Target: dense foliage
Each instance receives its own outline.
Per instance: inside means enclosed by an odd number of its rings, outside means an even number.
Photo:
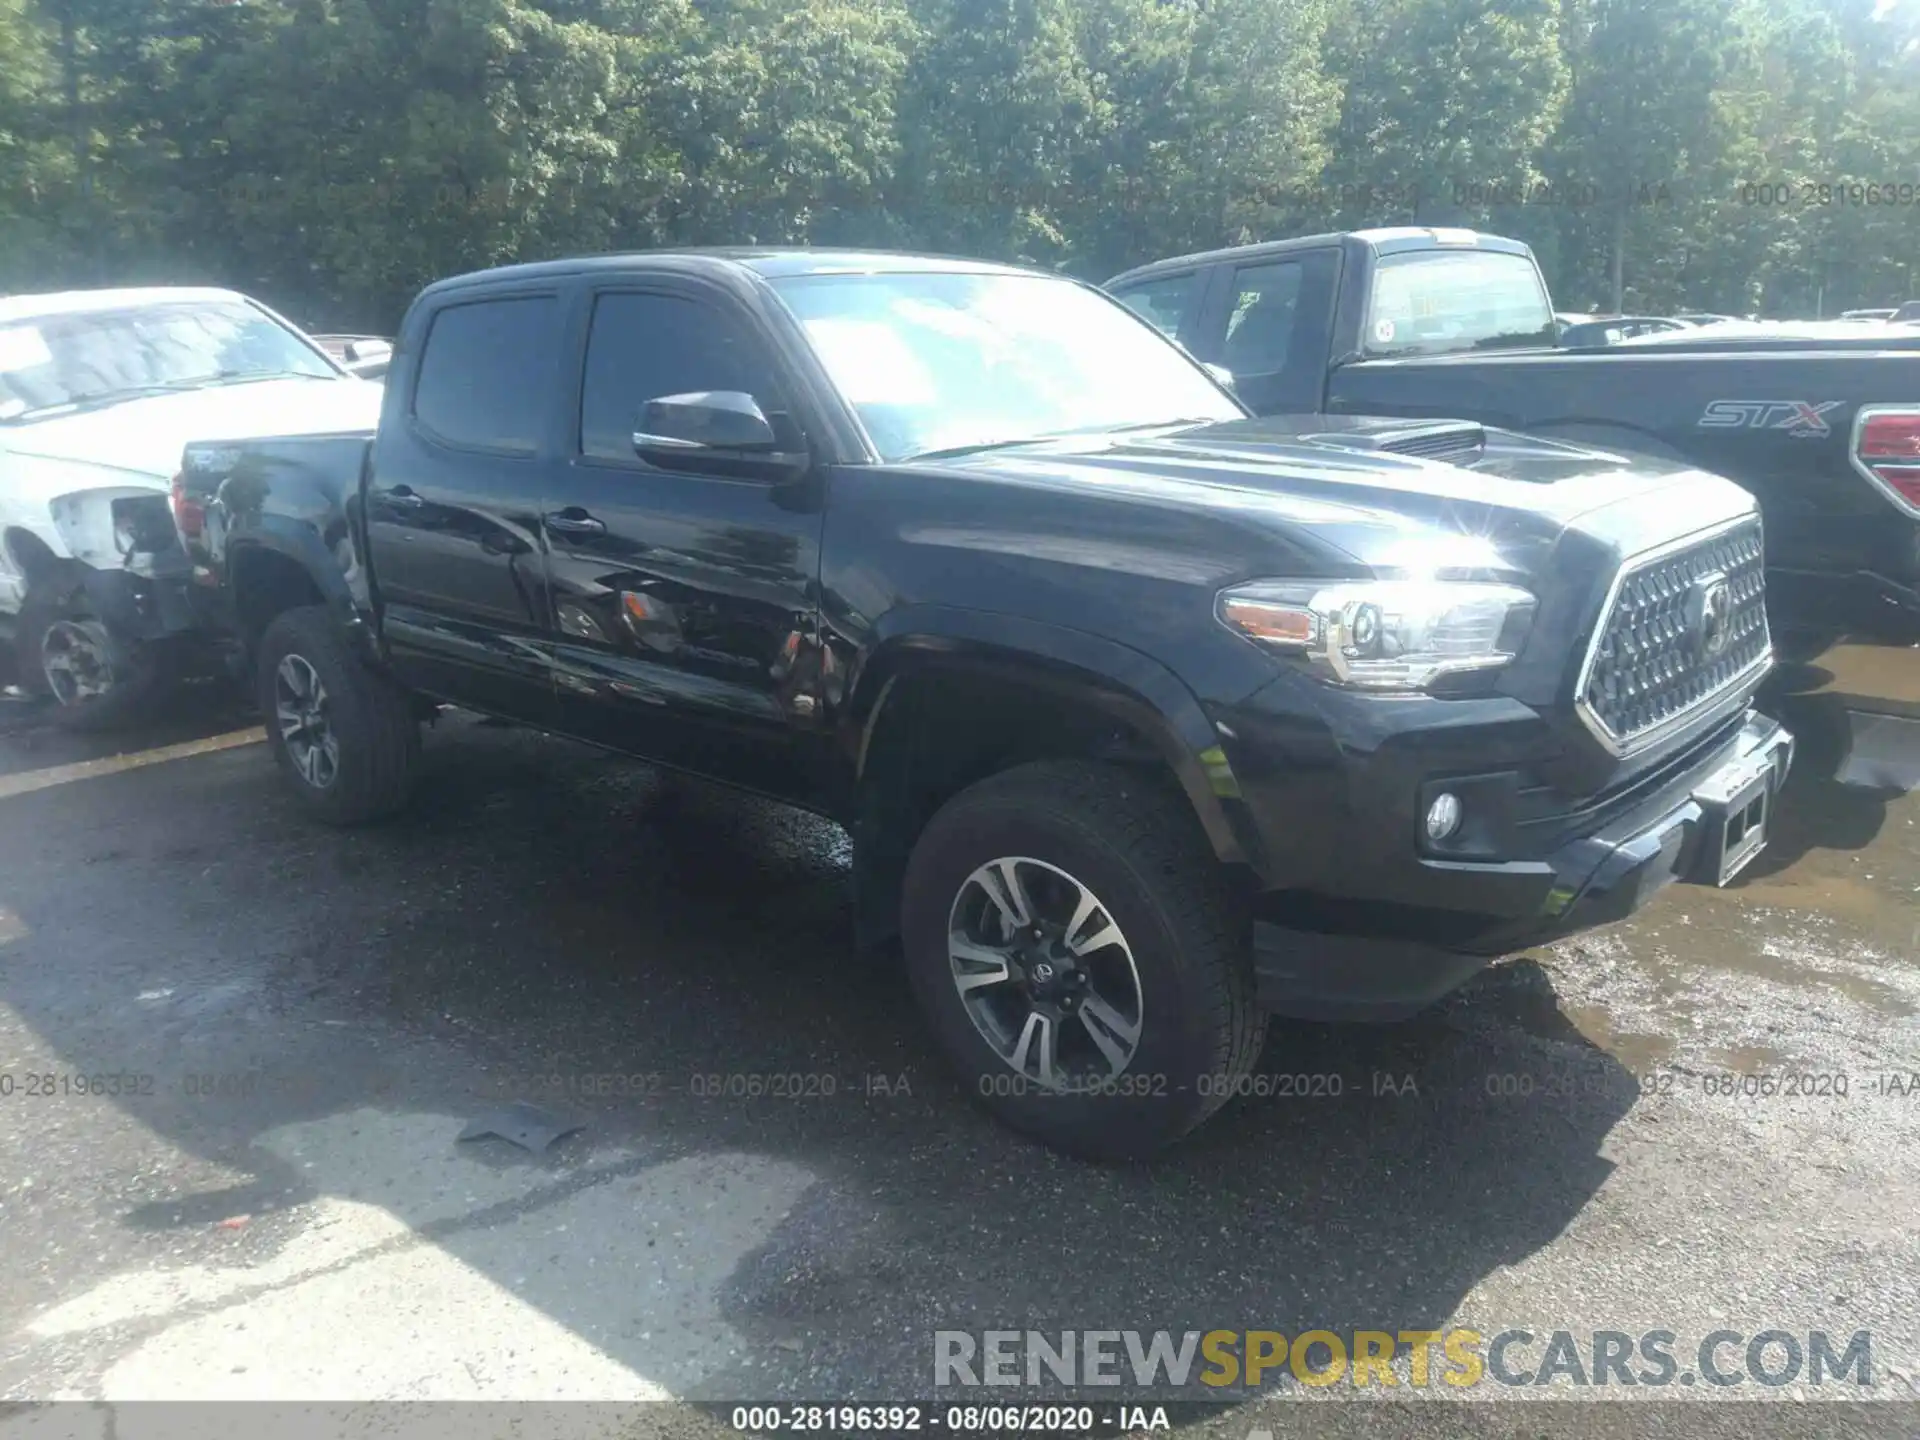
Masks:
[[[902,245],[1024,259],[1096,278],[1164,253],[1336,226],[1403,221],[1470,224],[1528,239],[1541,254],[1562,306],[1809,314],[1920,297],[1920,0],[1317,0],[0,0],[0,290],[197,279],[240,286],[321,327],[390,327],[419,283],[454,270],[568,252],[674,243],[794,241]]]

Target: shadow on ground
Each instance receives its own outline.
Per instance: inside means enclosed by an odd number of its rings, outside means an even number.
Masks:
[[[238,688],[225,681],[199,681],[182,684],[163,693],[149,711],[133,724],[99,732],[79,731],[60,725],[53,702],[14,693],[0,694],[0,775],[77,763],[192,741],[258,724],[257,712]]]
[[[1794,768],[1777,801],[1767,848],[1749,867],[1745,878],[1758,879],[1785,871],[1813,851],[1858,851],[1870,845],[1881,832],[1889,808],[1905,791],[1844,783],[1838,778],[1850,744],[1850,705],[1902,708],[1901,696],[1920,688],[1920,650],[1885,647],[1869,653],[1877,671],[1858,695],[1835,690],[1836,675],[1814,660],[1782,664],[1763,689],[1759,702],[1796,736]],[[1914,755],[1915,774],[1920,775],[1920,754]]]
[[[851,953],[844,835],[819,821],[530,735],[451,721],[429,742],[430,774],[411,813],[377,831],[328,833],[295,814],[258,746],[0,800],[0,897],[25,932],[0,948],[0,995],[59,1072],[147,1077],[125,1094],[50,1103],[0,1148],[47,1180],[9,1239],[9,1254],[30,1257],[0,1318],[41,1338],[107,1336],[101,1360],[74,1360],[74,1383],[147,1394],[169,1374],[205,1393],[339,1392],[313,1341],[360,1349],[366,1385],[403,1385],[407,1363],[472,1374],[474,1394],[555,1383],[529,1356],[561,1354],[568,1382],[602,1394],[649,1383],[701,1398],[929,1395],[935,1329],[1437,1329],[1490,1271],[1522,1261],[1566,1230],[1610,1172],[1601,1145],[1638,1096],[1635,1079],[1566,1023],[1544,970],[1524,959],[1492,969],[1444,1008],[1401,1027],[1275,1026],[1259,1088],[1154,1165],[1102,1168],[1066,1160],[999,1129],[934,1065],[896,969]],[[507,1098],[538,1100],[588,1122],[544,1157],[452,1142],[462,1119]],[[461,1308],[464,1351],[419,1338],[411,1363],[392,1326],[436,1324],[422,1297]],[[279,1360],[230,1372],[206,1358],[268,1337]]]

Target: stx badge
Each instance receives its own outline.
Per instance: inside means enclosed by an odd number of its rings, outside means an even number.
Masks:
[[[1697,423],[1700,428],[1747,428],[1784,431],[1795,438],[1823,438],[1831,434],[1831,427],[1825,416],[1845,403],[1841,401],[1818,402],[1763,400],[1719,400],[1710,402]]]

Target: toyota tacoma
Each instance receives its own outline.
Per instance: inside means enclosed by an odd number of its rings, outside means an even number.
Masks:
[[[1193,358],[1094,287],[1013,267],[893,254],[734,249],[613,256],[504,268],[432,284],[404,318],[372,432],[186,446],[176,506],[198,593],[250,653],[271,748],[290,788],[321,821],[360,823],[402,806],[420,766],[422,726],[447,704],[557,733],[824,813],[851,834],[857,943],[899,949],[934,1043],[970,1093],[1011,1124],[1080,1154],[1141,1155],[1185,1134],[1243,1085],[1271,1014],[1392,1020],[1431,1004],[1496,957],[1629,914],[1670,880],[1728,883],[1764,844],[1793,741],[1749,703],[1770,662],[1759,513],[1745,490],[1701,471],[1458,424],[1335,417],[1257,420]]]

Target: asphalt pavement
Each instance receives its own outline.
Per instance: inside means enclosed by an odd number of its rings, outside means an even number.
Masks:
[[[135,734],[75,738],[10,700],[0,716],[0,1401],[66,1404],[0,1410],[0,1433],[160,1434],[155,1401],[646,1401],[619,1433],[732,1433],[732,1402],[1076,1403],[1120,1392],[936,1387],[935,1332],[1529,1332],[1509,1369],[1539,1369],[1548,1335],[1670,1331],[1687,1376],[1700,1338],[1724,1329],[1736,1372],[1748,1337],[1870,1334],[1872,1380],[1762,1382],[1627,1393],[1589,1385],[1416,1385],[1402,1344],[1393,1388],[1306,1384],[1283,1365],[1259,1388],[1203,1393],[1241,1408],[1172,1418],[1198,1433],[1568,1434],[1516,1400],[1572,1400],[1583,1434],[1663,1420],[1667,1434],[1756,1433],[1753,1400],[1774,1399],[1766,1434],[1915,1434],[1920,1362],[1920,796],[1837,785],[1830,713],[1783,699],[1804,744],[1768,850],[1732,888],[1673,887],[1629,923],[1501,962],[1429,1015],[1387,1028],[1276,1024],[1261,1073],[1320,1077],[1310,1094],[1249,1095],[1155,1164],[1100,1168],[1057,1156],[995,1126],[934,1063],[897,969],[851,951],[846,836],[827,823],[539,735],[452,716],[429,734],[427,778],[407,815],[369,831],[329,832],[295,811],[242,704],[214,687],[187,693]],[[576,1128],[536,1153],[499,1138],[458,1139],[521,1102]],[[1146,1400],[1193,1398],[1197,1389],[1133,1389]],[[590,1429],[613,1412],[566,1411]]]

